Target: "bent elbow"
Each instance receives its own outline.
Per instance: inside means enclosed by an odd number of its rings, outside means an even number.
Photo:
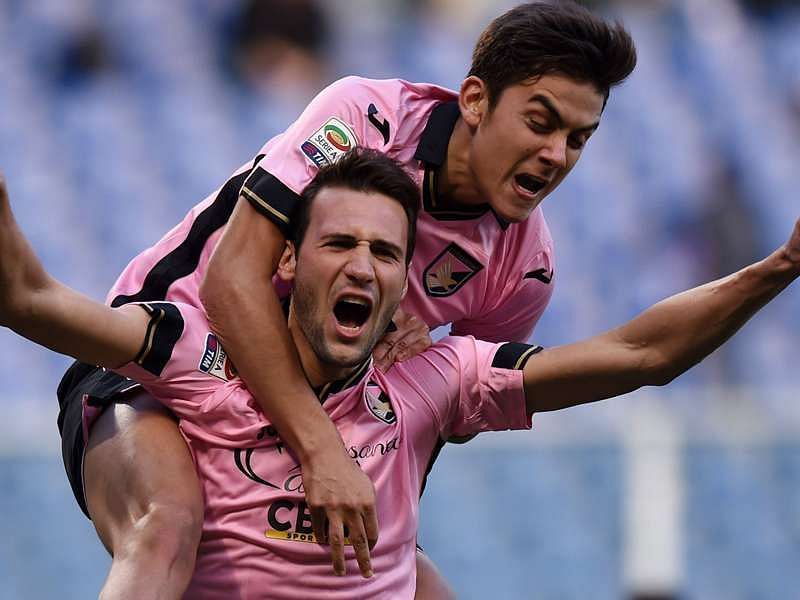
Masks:
[[[669,357],[665,356],[658,359],[651,367],[649,376],[652,381],[647,385],[662,386],[666,386],[697,364],[700,360],[682,360],[678,357]]]
[[[649,385],[660,387],[666,386],[676,379],[680,373],[671,368],[667,367],[667,368],[660,369],[654,372],[651,377],[652,381]]]
[[[225,274],[216,274],[210,271],[204,278],[199,288],[199,298],[211,323],[217,323],[219,320],[219,316],[237,306],[237,284],[235,278],[230,277]]]
[[[46,282],[37,281],[34,283],[22,280],[10,283],[0,288],[0,326],[7,327],[12,329],[33,316],[37,295],[43,291],[47,291]]]
[[[660,387],[668,385],[670,383],[683,372],[675,361],[668,356],[655,352],[650,352],[645,359],[643,359],[640,367],[643,373],[644,379],[643,385]]]
[[[198,289],[199,298],[207,312],[213,311],[213,307],[219,303],[219,292],[224,290],[226,286],[225,282],[219,280],[219,276],[210,269],[203,278]]]

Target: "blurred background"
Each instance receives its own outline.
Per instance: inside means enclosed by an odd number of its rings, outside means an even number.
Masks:
[[[468,69],[472,45],[487,21],[515,3],[504,0],[139,0],[130,3],[93,0],[0,0],[0,160],[18,220],[52,274],[100,300],[128,260],[159,237],[297,116],[316,91],[340,76],[396,77],[457,87]],[[534,433],[490,435],[442,454],[423,502],[421,541],[462,598],[638,598],[769,599],[796,597],[800,588],[800,294],[796,288],[774,302],[721,351],[665,389],[649,390],[602,405],[537,417]],[[640,65],[627,83],[613,92],[601,126],[574,172],[544,206],[556,243],[556,293],[534,336],[546,346],[576,340],[614,326],[667,295],[732,271],[764,255],[786,240],[800,209],[800,3],[794,1],[632,0],[586,4],[627,24],[637,43]],[[0,536],[0,596],[3,600],[96,597],[110,561],[71,496],[59,458],[54,389],[68,361],[5,331],[0,331],[0,389],[5,417],[0,424]]]

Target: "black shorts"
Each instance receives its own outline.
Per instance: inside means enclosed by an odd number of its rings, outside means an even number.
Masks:
[[[74,496],[84,514],[89,517],[84,491],[83,472],[83,461],[86,444],[83,429],[83,415],[84,401],[89,406],[103,409],[131,391],[140,387],[136,382],[103,368],[76,361],[66,372],[58,386],[57,393],[59,404],[58,426],[62,441],[62,455],[66,471]]]

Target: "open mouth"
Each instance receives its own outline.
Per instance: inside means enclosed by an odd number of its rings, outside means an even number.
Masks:
[[[337,301],[334,306],[333,313],[339,325],[349,329],[358,329],[364,325],[370,316],[372,307],[370,302],[365,298],[344,297]]]
[[[543,180],[528,174],[520,174],[515,176],[515,181],[518,187],[532,194],[536,194],[542,190],[546,186],[546,181]]]

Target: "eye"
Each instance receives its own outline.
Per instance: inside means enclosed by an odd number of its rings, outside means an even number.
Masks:
[[[348,249],[352,247],[353,243],[347,240],[341,239],[335,239],[328,241],[324,246],[329,247],[336,249]]]
[[[372,248],[372,253],[380,260],[387,262],[395,262],[399,259],[395,251],[389,248],[381,246],[376,246]]]
[[[582,150],[588,140],[588,136],[586,137],[580,136],[582,137],[576,137],[570,136],[567,142],[569,147],[575,150]]]
[[[527,123],[529,128],[533,131],[538,134],[544,134],[549,132],[550,128],[548,124],[544,124],[533,119],[529,119]]]

